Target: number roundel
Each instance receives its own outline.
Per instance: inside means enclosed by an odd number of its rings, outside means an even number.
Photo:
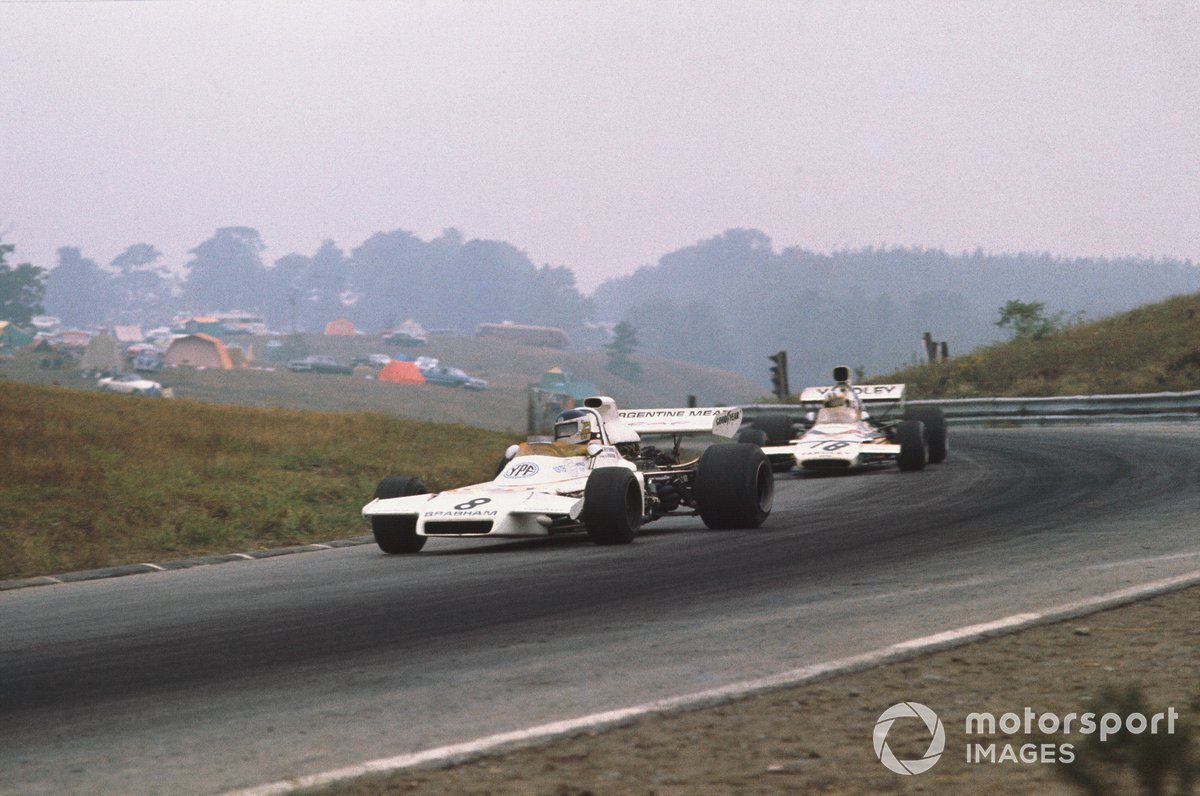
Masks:
[[[491,502],[491,499],[486,497],[479,497],[463,503],[458,504],[454,506],[455,510],[462,511],[466,511]]]

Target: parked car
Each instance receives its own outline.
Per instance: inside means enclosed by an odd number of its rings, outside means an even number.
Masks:
[[[294,372],[307,372],[341,374],[352,374],[354,370],[350,366],[341,364],[332,358],[324,356],[309,356],[296,360],[292,360],[287,363],[287,368]]]
[[[363,354],[356,354],[351,361],[351,365],[368,365],[372,367],[379,368],[385,367],[391,361],[392,357],[386,354],[372,353],[367,353]]]
[[[141,372],[152,372],[161,370],[164,364],[162,354],[156,351],[143,351],[135,356],[132,363],[135,370]]]
[[[162,385],[155,381],[148,380],[136,374],[118,374],[113,376],[99,379],[97,383],[101,390],[133,395],[163,396],[163,391]]]
[[[482,382],[483,386],[467,386],[473,381],[479,382],[483,380],[474,380],[460,369],[443,366],[438,366],[421,371],[426,383],[431,384],[438,384],[451,387],[466,387],[470,389],[482,389],[486,387],[486,382]]]

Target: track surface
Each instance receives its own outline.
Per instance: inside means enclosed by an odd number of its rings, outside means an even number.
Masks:
[[[1200,429],[1192,426],[958,431],[947,463],[915,474],[886,469],[845,477],[779,478],[775,511],[763,529],[709,532],[696,519],[655,523],[631,547],[599,548],[577,537],[531,542],[431,541],[417,557],[388,557],[370,545],[274,559],[0,593],[0,793],[215,793],[694,691],[863,652],[918,636],[1063,603],[1199,568]]]

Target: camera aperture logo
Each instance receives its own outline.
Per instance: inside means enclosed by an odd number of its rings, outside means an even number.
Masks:
[[[972,712],[966,715],[964,723],[965,761],[970,764],[1073,764],[1076,759],[1074,736],[1095,736],[1101,745],[1122,737],[1159,734],[1174,735],[1180,712],[1172,706],[1156,713],[1134,712],[1126,713],[1089,711],[1060,714],[1050,712],[1040,713],[1027,706],[1020,712],[1007,712],[999,715],[989,712]],[[945,752],[946,734],[942,721],[934,711],[921,703],[906,701],[891,706],[880,715],[874,727],[873,744],[877,758],[892,772],[907,776],[928,772]],[[888,745],[887,737],[897,719],[919,718],[932,738],[922,757],[910,760],[900,760]],[[1063,737],[1056,743],[1055,734]]]
[[[935,712],[925,705],[914,702],[903,702],[890,707],[881,714],[875,725],[873,736],[874,749],[878,758],[889,770],[902,775],[913,775],[922,773],[932,768],[938,761],[945,748],[945,732],[942,722]],[[887,736],[894,722],[901,718],[918,718],[922,720],[932,736],[929,746],[921,758],[914,760],[899,760],[887,744]]]

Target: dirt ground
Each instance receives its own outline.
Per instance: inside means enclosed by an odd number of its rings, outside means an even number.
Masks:
[[[538,796],[744,794],[986,793],[991,794],[1200,793],[1200,586],[1129,605],[807,685],[774,691],[718,707],[641,719],[629,725],[439,769],[415,769],[347,782],[313,793],[361,796],[365,794],[534,794]],[[1156,733],[1120,734],[1100,745],[1097,732],[1087,736],[1017,732],[967,736],[967,713],[1024,714],[1027,707],[1037,716],[1095,711],[1097,715],[1178,711],[1173,733],[1168,733],[1165,715]],[[929,772],[907,776],[890,772],[876,757],[872,739],[876,722],[887,707],[906,701],[921,703],[937,713],[945,728],[945,751]],[[899,718],[885,738],[899,760],[919,759],[930,745],[931,734],[918,718]],[[967,751],[994,743],[998,761],[1009,744],[1016,755],[1045,747],[1056,762],[967,762]],[[1144,789],[1137,767],[1162,779],[1160,791]],[[1071,778],[1093,778],[1096,787],[1088,792]]]

